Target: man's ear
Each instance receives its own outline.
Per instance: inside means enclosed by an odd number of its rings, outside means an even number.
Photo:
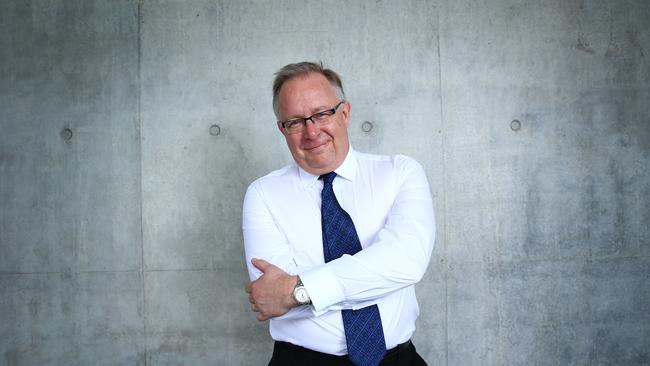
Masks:
[[[351,105],[350,103],[346,101],[341,105],[342,113],[346,127],[350,126],[349,125],[350,115]]]

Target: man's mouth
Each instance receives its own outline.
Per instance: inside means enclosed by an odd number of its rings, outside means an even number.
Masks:
[[[312,145],[306,146],[303,147],[303,150],[308,151],[317,151],[321,148],[326,146],[329,142],[330,141],[324,141],[324,142]]]

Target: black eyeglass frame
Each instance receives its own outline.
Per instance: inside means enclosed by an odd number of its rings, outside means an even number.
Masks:
[[[304,128],[309,120],[314,124],[317,122],[313,118],[316,116],[323,114],[327,117],[333,116],[341,105],[346,102],[342,99],[337,105],[331,108],[317,112],[308,117],[291,119],[291,120],[280,121],[276,122],[281,125],[283,129],[288,132],[289,131],[287,125],[289,123],[301,122]]]

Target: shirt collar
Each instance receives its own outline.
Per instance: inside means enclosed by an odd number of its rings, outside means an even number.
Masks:
[[[348,153],[342,164],[334,170],[337,174],[337,176],[349,181],[354,181],[356,175],[357,167],[357,163],[356,154],[351,145],[348,152]],[[314,184],[318,181],[319,175],[314,175],[306,171],[302,167],[298,166],[299,177],[302,183],[306,188]]]

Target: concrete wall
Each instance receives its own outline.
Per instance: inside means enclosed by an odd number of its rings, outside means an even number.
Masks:
[[[423,164],[430,179],[438,221],[438,239],[429,271],[417,288],[422,309],[414,342],[431,365],[650,365],[650,199],[650,115],[650,3],[643,1],[467,1],[192,1],[10,0],[0,2],[0,365],[264,365],[273,347],[264,323],[255,322],[242,289],[247,280],[240,227],[241,203],[248,182],[290,161],[270,107],[271,74],[287,62],[318,59],[341,73],[352,107],[351,143],[360,151],[410,154]]]

